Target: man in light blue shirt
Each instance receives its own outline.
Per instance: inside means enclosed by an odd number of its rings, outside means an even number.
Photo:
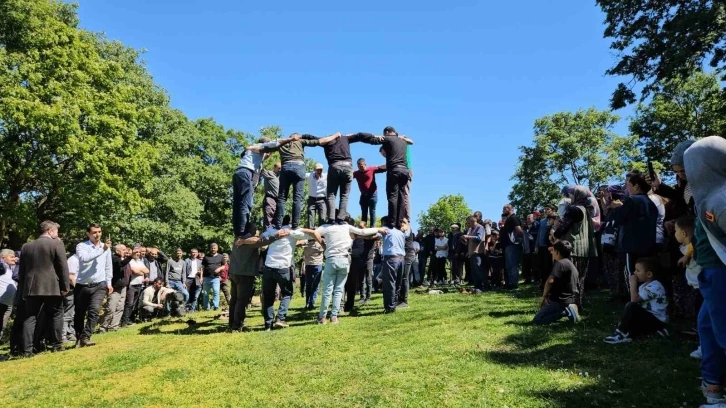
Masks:
[[[101,242],[102,231],[99,224],[90,224],[87,230],[88,240],[77,245],[76,252],[79,262],[79,268],[74,289],[75,314],[74,321],[74,326],[77,338],[76,347],[84,347],[96,345],[91,340],[91,336],[98,320],[100,310],[106,295],[113,292],[112,281],[112,256],[110,235],[106,240],[105,244]]]
[[[247,147],[243,152],[237,168],[233,176],[233,213],[232,222],[235,235],[239,241],[244,234],[244,229],[247,224],[253,205],[253,199],[255,183],[255,175],[260,172],[262,164],[267,153],[277,150],[279,147],[292,141],[292,138],[273,141],[266,137],[261,137],[256,144]]]
[[[403,272],[405,249],[405,241],[410,232],[408,221],[405,217],[401,223],[401,229],[385,228],[386,234],[379,234],[383,241],[382,258],[382,270],[381,275],[383,282],[383,286],[384,308],[386,313],[395,312],[397,303],[396,294],[396,282],[398,275]],[[381,218],[382,225],[388,225],[388,216]]]

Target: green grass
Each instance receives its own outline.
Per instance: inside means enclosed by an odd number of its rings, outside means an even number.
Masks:
[[[0,363],[0,407],[118,406],[353,407],[381,406],[388,407],[670,407],[697,406],[701,399],[698,389],[699,364],[687,356],[696,346],[694,338],[650,339],[617,346],[602,344],[602,338],[611,333],[623,307],[606,303],[604,292],[590,293],[588,313],[577,327],[564,321],[549,327],[534,327],[529,323],[535,310],[535,294],[530,288],[514,292],[488,293],[481,296],[412,294],[409,308],[384,316],[380,295],[353,316],[342,316],[340,326],[314,324],[314,314],[300,310],[303,302],[296,293],[288,320],[292,327],[281,331],[232,334],[220,332],[226,322],[213,319],[211,314],[195,314],[198,325],[193,327],[167,320],[132,327],[123,331],[93,336],[98,346]],[[259,330],[262,320],[258,309],[253,310],[247,324]]]

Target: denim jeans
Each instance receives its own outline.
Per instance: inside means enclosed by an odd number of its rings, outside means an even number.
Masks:
[[[381,275],[383,286],[384,308],[386,312],[391,312],[395,311],[397,302],[396,293],[396,282],[399,275],[403,273],[404,261],[403,257],[388,257],[383,260]]]
[[[202,294],[203,306],[206,311],[210,310],[209,301],[210,296],[209,292],[211,289],[213,298],[212,302],[215,309],[219,309],[220,295],[220,277],[204,277],[203,280]]]
[[[234,236],[240,236],[244,235],[245,226],[249,220],[251,211],[253,204],[254,187],[253,182],[253,171],[246,168],[238,168],[233,176],[233,203],[232,207],[233,213],[232,220]]]
[[[698,278],[699,288],[704,300],[698,316],[698,331],[702,354],[701,371],[704,382],[710,385],[722,385],[723,375],[726,371],[726,295],[726,267],[722,266],[717,268],[703,269]]]
[[[323,266],[321,265],[306,265],[305,271],[306,305],[307,307],[312,309],[317,299],[320,283]]]
[[[365,194],[361,194],[359,202],[361,208],[362,220],[366,222],[368,227],[375,227],[376,216],[377,194],[375,191],[374,193],[369,195]],[[370,223],[368,223],[369,217],[370,212]]]
[[[277,200],[277,207],[275,213],[274,225],[279,229],[281,227],[284,216],[286,202],[288,198],[290,186],[293,188],[293,212],[291,222],[292,229],[298,229],[302,207],[303,194],[305,178],[305,169],[304,164],[291,162],[287,162],[282,165],[279,180],[279,192]]]
[[[505,270],[505,282],[509,287],[514,288],[518,287],[519,275],[519,267],[522,254],[522,246],[511,244],[504,248]]]
[[[347,208],[351,185],[353,170],[351,165],[339,164],[335,164],[329,167],[327,177],[327,220],[345,220],[347,216]],[[340,189],[340,202],[337,218],[336,215],[336,206],[335,200],[338,189]]]
[[[293,283],[291,279],[291,268],[276,269],[265,267],[263,273],[262,283],[263,305],[263,313],[266,329],[272,325],[274,317],[274,305],[277,286],[279,285],[280,289],[280,305],[277,311],[277,320],[284,322],[293,292]]]
[[[184,303],[186,303],[189,299],[189,291],[185,288],[183,283],[180,281],[174,281],[170,280],[169,283],[170,288],[182,293],[184,297]]]
[[[565,312],[567,305],[563,303],[552,301],[550,303],[542,307],[538,312],[533,319],[533,323],[537,325],[545,325],[550,324],[561,319],[566,316]]]
[[[319,320],[325,317],[332,298],[332,304],[331,317],[337,317],[339,310],[350,266],[350,261],[346,258],[331,258],[326,259],[325,268],[323,275],[323,292],[319,315]]]

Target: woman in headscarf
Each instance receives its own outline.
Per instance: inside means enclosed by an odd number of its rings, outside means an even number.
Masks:
[[[571,203],[571,197],[574,190],[575,186],[569,185],[562,188],[561,193],[562,197],[558,204],[558,216],[560,219],[564,217],[567,210]]]
[[[578,308],[582,309],[582,300],[584,297],[584,285],[588,270],[589,258],[597,256],[597,245],[595,239],[595,233],[589,209],[588,208],[594,202],[589,199],[594,197],[588,189],[582,186],[575,186],[572,191],[571,198],[571,202],[560,221],[559,225],[553,232],[554,239],[561,239],[569,241],[572,245],[571,260],[579,272],[578,287],[579,293],[576,297],[576,303]],[[599,218],[599,210],[597,214]]]

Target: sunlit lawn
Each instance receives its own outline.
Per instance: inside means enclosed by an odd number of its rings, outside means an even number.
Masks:
[[[258,330],[251,333],[230,334],[221,332],[227,321],[214,320],[212,314],[195,314],[196,326],[169,321],[134,326],[120,332],[94,336],[98,346],[0,363],[0,406],[160,406],[180,406],[441,407],[459,406],[510,407],[669,407],[696,406],[701,401],[697,387],[698,363],[687,356],[696,347],[695,338],[677,337],[669,341],[653,339],[617,346],[602,344],[602,337],[610,334],[620,314],[621,306],[606,304],[604,292],[590,296],[589,313],[577,327],[563,321],[551,327],[533,327],[529,323],[535,310],[535,291],[526,289],[515,292],[486,293],[480,297],[455,293],[440,295],[415,294],[410,297],[410,308],[388,315],[382,314],[382,296],[350,316],[342,316],[340,326],[314,324],[314,314],[301,311],[302,301],[297,293],[289,317],[290,329],[270,332],[261,331],[262,319],[258,307],[247,323]]]

